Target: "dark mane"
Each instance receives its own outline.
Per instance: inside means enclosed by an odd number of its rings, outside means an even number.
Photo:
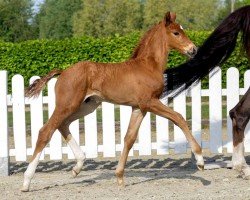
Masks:
[[[151,38],[154,34],[158,28],[160,23],[162,22],[157,23],[159,24],[155,24],[152,28],[147,31],[141,39],[139,43],[137,45],[132,54],[130,58],[132,59],[137,58],[140,50],[145,48],[145,47],[150,40]]]
[[[207,39],[199,49],[195,57],[185,63],[178,66],[174,68],[165,70],[164,75],[165,76],[164,91],[163,96],[171,94],[171,96],[176,96],[184,90],[190,87],[193,83],[197,82],[209,74],[210,71],[214,69],[217,65],[221,66],[222,63],[227,60],[233,51],[236,45],[238,35],[241,30],[242,34],[242,40],[243,46],[249,56],[250,56],[250,6],[246,6],[239,9],[232,13],[225,19],[222,22]]]

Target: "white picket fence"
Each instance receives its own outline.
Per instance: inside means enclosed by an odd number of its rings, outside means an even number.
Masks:
[[[44,105],[47,105],[49,116],[52,114],[55,104],[54,86],[56,82],[55,78],[51,79],[48,84],[48,96],[44,96],[40,95],[37,99],[30,99],[24,98],[24,78],[20,75],[15,75],[12,79],[12,94],[7,94],[7,71],[0,71],[0,174],[6,174],[8,170],[8,163],[9,157],[13,157],[17,161],[27,161],[27,156],[32,155],[36,142],[39,130],[43,124],[43,113]],[[186,118],[186,106],[187,96],[191,96],[191,105],[192,111],[191,122],[192,132],[197,140],[203,148],[209,149],[213,153],[222,153],[222,149],[226,149],[228,153],[232,153],[232,127],[230,118],[227,116],[227,140],[223,139],[222,134],[222,97],[226,96],[227,113],[239,100],[239,96],[244,94],[250,85],[250,71],[247,71],[244,76],[244,88],[239,88],[239,71],[235,68],[230,68],[227,72],[227,88],[222,90],[221,83],[221,71],[219,68],[217,73],[210,77],[209,84],[209,89],[201,90],[201,84],[199,83],[188,92],[184,92],[173,100],[173,108]],[[96,158],[101,151],[104,157],[114,157],[122,150],[124,137],[128,126],[131,111],[131,107],[125,106],[116,106],[112,104],[104,102],[101,106],[102,112],[102,130],[98,132],[97,125],[97,115],[96,111],[84,117],[84,143],[79,144],[85,153],[87,158]],[[170,149],[174,149],[174,153],[186,153],[189,146],[183,133],[178,127],[174,126],[174,140],[170,138],[169,124],[167,119],[156,116],[155,129],[153,134],[150,113],[148,113],[142,123],[138,136],[138,140],[133,147],[129,155],[133,157],[134,151],[138,151],[139,155],[152,155],[152,150],[156,150],[158,155],[168,154]],[[67,154],[69,159],[73,159],[73,155],[69,147],[63,144],[61,134],[56,130],[49,144],[45,149],[40,159],[43,160],[46,153],[51,160],[58,160],[62,159],[63,154]],[[210,139],[207,141],[202,140],[202,128],[201,103],[204,96],[209,97],[209,115]],[[25,116],[27,113],[27,105],[30,106],[31,134],[31,147],[27,147],[26,121]],[[13,114],[13,126],[14,148],[9,148],[9,136],[8,114],[11,110]],[[79,119],[71,124],[70,129],[75,139],[79,143],[81,134],[83,134],[79,128]],[[115,132],[115,107],[120,109],[120,131]],[[250,132],[248,127],[245,138],[246,148],[246,152],[250,152]],[[30,81],[31,82],[39,77],[32,77]],[[119,133],[119,141],[115,140]],[[152,140],[152,134],[156,136]],[[101,136],[102,141],[98,140]]]

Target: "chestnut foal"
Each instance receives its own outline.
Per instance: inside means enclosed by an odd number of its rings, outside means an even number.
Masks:
[[[163,69],[166,64],[169,51],[175,49],[186,55],[193,56],[196,52],[196,48],[183,31],[180,25],[175,22],[176,14],[167,12],[163,20],[149,30],[143,37],[129,60],[123,63],[109,64],[89,62],[80,62],[63,71],[57,70],[52,71],[47,75],[39,80],[37,80],[27,89],[26,94],[28,97],[37,96],[48,81],[54,76],[59,75],[55,88],[56,100],[56,107],[51,117],[40,130],[35,150],[28,167],[24,174],[24,182],[21,191],[28,191],[29,189],[31,180],[34,175],[42,151],[50,140],[55,130],[58,129],[72,150],[77,161],[76,166],[72,169],[73,176],[77,176],[82,168],[85,156],[81,149],[72,136],[69,130],[69,126],[71,122],[94,111],[103,101],[119,104],[132,106],[132,113],[129,125],[124,141],[124,146],[116,171],[117,180],[120,186],[124,185],[124,169],[128,154],[136,139],[139,127],[146,113],[151,112],[163,117],[169,119],[182,129],[189,143],[196,158],[198,169],[204,169],[204,162],[201,153],[201,148],[192,135],[184,118],[178,113],[161,103],[159,99],[163,89]]]

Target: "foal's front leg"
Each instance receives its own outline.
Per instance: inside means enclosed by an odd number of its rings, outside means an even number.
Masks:
[[[147,111],[151,112],[157,115],[161,116],[170,120],[176,125],[181,128],[187,139],[190,144],[192,151],[194,154],[197,161],[197,163],[196,163],[199,170],[203,170],[204,168],[204,162],[202,154],[202,151],[200,146],[196,141],[191,132],[189,129],[188,125],[184,118],[183,119],[182,115],[176,112],[170,108],[161,103],[158,99],[153,99],[146,104],[148,105],[143,105]]]
[[[130,120],[128,129],[126,135],[124,139],[124,147],[116,170],[116,174],[119,187],[120,186],[124,186],[124,170],[127,159],[129,152],[133,145],[137,137],[138,131],[142,121],[145,115],[146,114],[140,111],[142,110],[133,108],[132,114]]]

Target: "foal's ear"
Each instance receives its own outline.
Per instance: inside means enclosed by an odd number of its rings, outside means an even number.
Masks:
[[[164,22],[165,20],[165,24],[166,26],[174,22],[175,22],[176,18],[176,14],[175,13],[167,12],[165,15]]]

